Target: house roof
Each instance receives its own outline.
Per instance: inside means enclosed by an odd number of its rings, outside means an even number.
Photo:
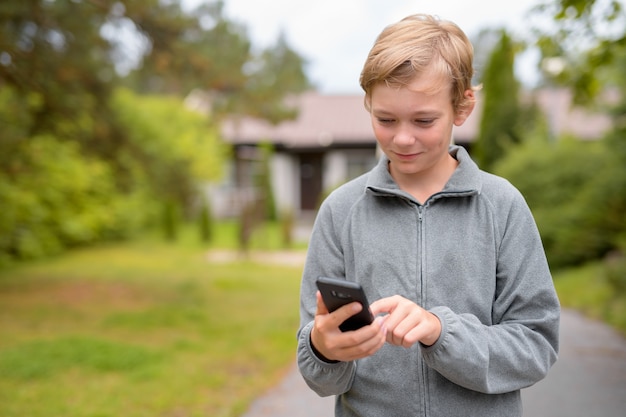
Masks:
[[[229,119],[222,125],[222,133],[229,143],[238,144],[248,144],[266,140],[289,147],[321,147],[340,144],[344,145],[376,142],[371,127],[369,114],[364,107],[362,95],[322,95],[314,92],[310,92],[297,97],[294,104],[300,110],[296,120],[286,121],[274,126],[263,120],[248,118]]]
[[[364,106],[362,94],[346,95],[326,95],[313,92],[308,92],[295,98],[295,105],[300,110],[297,119],[273,125],[263,120],[245,117],[228,119],[222,124],[222,134],[229,143],[237,145],[254,144],[265,141],[288,148],[315,148],[332,146],[369,145],[375,143],[369,115]],[[572,96],[568,90],[547,89],[535,91],[535,100],[546,113],[548,120],[555,130],[555,134],[570,133],[585,139],[596,139],[612,126],[610,118],[603,114],[594,114],[579,108],[571,108]],[[482,110],[479,91],[476,108],[462,126],[454,126],[453,137],[456,143],[472,143],[477,137]]]

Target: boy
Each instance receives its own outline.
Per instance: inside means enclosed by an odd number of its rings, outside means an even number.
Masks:
[[[471,113],[476,99],[471,85],[473,50],[468,38],[455,24],[424,15],[414,15],[386,28],[378,37],[366,61],[360,79],[375,135],[384,154],[376,168],[335,190],[321,206],[312,232],[301,288],[301,324],[298,333],[298,366],[307,384],[321,396],[336,395],[336,416],[522,416],[520,390],[544,378],[557,357],[560,308],[537,228],[522,195],[505,180],[479,170],[463,148],[450,145],[453,125],[461,125]],[[356,331],[341,332],[338,326],[362,307],[356,302],[329,313],[316,289],[315,280],[323,275],[361,283],[372,305],[375,322]]]

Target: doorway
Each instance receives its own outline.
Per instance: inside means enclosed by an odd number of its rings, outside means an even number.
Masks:
[[[307,153],[300,155],[300,206],[302,211],[310,211],[317,210],[320,196],[322,192],[322,171],[323,153]]]

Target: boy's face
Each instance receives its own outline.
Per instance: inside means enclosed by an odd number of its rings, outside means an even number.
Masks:
[[[390,86],[385,83],[379,83],[372,88],[370,96],[370,110],[373,129],[381,150],[389,157],[391,174],[395,177],[402,176],[404,180],[435,178],[450,166],[450,157],[448,151],[453,125],[461,125],[471,113],[471,107],[466,111],[456,114],[452,105],[450,88],[443,88],[433,91],[433,85],[441,85],[441,79],[435,74],[425,73],[412,81],[409,85],[401,87]],[[474,93],[469,89],[466,95]]]

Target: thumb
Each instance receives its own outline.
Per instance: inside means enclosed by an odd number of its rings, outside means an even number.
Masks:
[[[316,315],[322,315],[329,314],[329,312],[327,308],[322,299],[320,291],[317,291],[316,295],[317,303],[317,308]]]
[[[358,313],[364,308],[360,303],[355,301],[345,305],[339,308],[333,312],[328,315],[330,324],[331,322],[335,327],[339,327],[344,321]]]
[[[316,315],[327,315],[329,323],[334,326],[338,328],[345,320],[354,315],[362,310],[362,305],[358,302],[353,302],[345,305],[339,308],[331,313],[328,309],[324,303],[319,290],[316,294],[317,302],[317,310]]]

